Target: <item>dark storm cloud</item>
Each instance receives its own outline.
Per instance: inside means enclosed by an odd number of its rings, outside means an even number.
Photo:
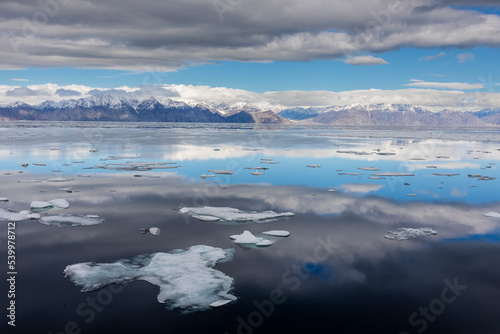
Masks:
[[[446,1],[436,4],[441,10],[425,10],[433,6],[429,1],[387,0],[332,1],[322,0],[303,1],[295,0],[269,2],[264,0],[228,2],[224,0],[158,1],[148,0],[139,2],[110,0],[104,1],[43,0],[38,2],[24,1],[4,1],[0,15],[0,41],[5,47],[0,50],[4,68],[70,66],[89,68],[103,68],[143,70],[151,65],[160,70],[175,70],[194,62],[233,60],[238,61],[304,61],[318,59],[336,59],[365,52],[376,53],[397,49],[403,46],[424,47],[451,47],[500,46],[500,18],[496,15],[488,15],[474,11],[449,7],[453,5],[478,5],[469,1]],[[479,1],[481,5],[491,5],[494,1]]]

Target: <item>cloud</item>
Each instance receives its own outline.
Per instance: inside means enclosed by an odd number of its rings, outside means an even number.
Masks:
[[[12,81],[23,82],[27,82],[30,80],[26,79],[10,79]]]
[[[455,82],[424,82],[426,81],[411,79],[412,83],[405,84],[405,86],[415,87],[430,88],[447,89],[464,90],[481,89],[485,87],[484,84],[478,83],[474,84]]]
[[[462,53],[457,55],[457,59],[459,63],[463,63],[469,61],[474,61],[475,55],[471,53]]]
[[[421,60],[432,61],[434,61],[444,56],[448,55],[447,53],[443,52],[440,53],[436,55],[430,56],[429,56],[421,58]]]
[[[135,1],[127,0],[111,0],[107,1],[87,0],[61,3],[58,11],[49,15],[46,24],[32,19],[36,13],[46,14],[38,2],[5,2],[0,15],[1,69],[36,67],[66,67],[115,69],[145,71],[174,71],[193,64],[215,61],[306,61],[320,59],[342,59],[361,54],[378,54],[406,47],[421,48],[447,48],[500,47],[500,16],[451,6],[467,1],[441,2],[439,6],[425,13],[416,9],[431,3],[426,0],[404,1],[370,0],[347,1],[335,0],[280,0],[274,1],[258,0],[227,3],[230,8],[220,16],[211,1],[201,0],[163,2],[154,0]]]
[[[38,90],[34,90],[27,87],[17,87],[10,90],[5,93],[6,96],[18,97],[31,96],[49,96],[51,95],[49,91],[42,89]]]
[[[381,58],[376,57],[372,56],[354,56],[346,59],[344,62],[351,65],[377,65],[388,64],[388,62]]]
[[[79,96],[81,96],[81,92],[74,90],[64,89],[60,88],[53,94],[55,94],[61,97]]]

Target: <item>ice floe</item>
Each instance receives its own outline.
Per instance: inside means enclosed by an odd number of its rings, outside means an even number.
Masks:
[[[0,197],[0,202],[5,202],[9,201],[9,199],[5,197]]]
[[[498,219],[500,219],[500,212],[489,212],[484,214],[482,214],[486,217]]]
[[[41,214],[33,213],[27,210],[21,211],[20,212],[8,209],[0,208],[0,220],[7,220],[12,222],[16,222],[25,220],[34,219],[39,219]]]
[[[357,169],[361,170],[372,171],[378,171],[381,170],[375,167],[358,167]]]
[[[272,230],[268,231],[262,232],[262,234],[267,235],[279,237],[287,237],[291,234],[290,233],[289,231],[281,230]]]
[[[41,210],[55,208],[61,208],[65,209],[69,208],[69,203],[64,199],[53,199],[55,200],[45,201],[33,201],[30,206],[32,210],[32,211],[37,210]]]
[[[318,168],[322,167],[322,166],[318,164],[316,165],[308,165],[305,167],[314,168]]]
[[[105,220],[97,215],[53,215],[51,216],[44,216],[39,219],[39,222],[45,225],[49,225],[62,227],[71,226],[88,226],[100,224]]]
[[[216,175],[210,174],[202,174],[200,177],[204,179],[212,177],[216,177]]]
[[[295,214],[291,212],[282,212],[278,213],[273,211],[265,211],[261,212],[253,211],[243,211],[235,208],[227,207],[215,207],[205,206],[203,207],[184,207],[179,210],[180,213],[190,214],[193,217],[203,221],[219,221],[225,223],[240,223],[249,222],[264,223],[293,217]]]
[[[256,171],[251,172],[252,175],[256,175],[257,176],[261,175],[265,175],[265,173]]]
[[[436,235],[437,233],[436,231],[430,228],[399,228],[393,231],[388,231],[386,235],[385,234],[385,238],[393,240],[407,240],[418,237],[432,235]]]
[[[160,291],[157,297],[158,302],[165,303],[168,309],[180,308],[186,312],[204,310],[214,307],[219,307],[237,299],[231,292],[233,279],[222,272],[213,268],[217,262],[228,261],[232,259],[235,249],[224,249],[203,245],[196,245],[184,250],[175,250],[168,253],[156,253],[138,256],[128,260],[121,260],[111,263],[93,263],[89,262],[73,264],[66,267],[64,273],[75,285],[80,286],[83,293],[97,290],[114,283],[120,284],[137,280],[143,280],[159,287]]]
[[[113,163],[97,165],[93,167],[85,168],[86,169],[102,169],[120,171],[145,171],[165,169],[173,169],[181,167],[175,163],[171,163],[163,162],[159,163],[157,162],[127,162],[125,163]]]
[[[209,170],[207,171],[215,174],[229,175],[233,175],[234,173],[234,171],[232,170]]]
[[[382,172],[378,173],[371,174],[369,175],[376,176],[414,176],[416,175],[411,173],[393,172]]]
[[[450,177],[453,176],[457,176],[461,174],[453,173],[434,173],[431,175],[440,176],[446,176]]]
[[[245,230],[242,234],[238,235],[233,235],[229,238],[233,239],[234,243],[242,246],[248,248],[252,248],[253,246],[258,247],[267,247],[273,245],[274,243],[273,241],[266,238],[261,237],[257,237],[247,230]]]

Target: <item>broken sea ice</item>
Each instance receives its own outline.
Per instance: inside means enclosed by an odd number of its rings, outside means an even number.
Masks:
[[[40,224],[49,225],[61,227],[65,227],[70,226],[68,227],[81,226],[88,226],[100,224],[105,220],[97,215],[55,215],[51,216],[44,216],[39,219]]]
[[[291,212],[283,212],[279,213],[272,211],[265,211],[261,212],[253,211],[243,211],[235,208],[227,207],[215,207],[205,206],[203,207],[184,207],[179,210],[179,212],[189,214],[193,217],[203,221],[216,221],[234,223],[252,222],[263,223],[289,218],[294,216],[295,214]]]
[[[32,219],[38,219],[40,218],[40,214],[34,213],[29,212],[31,211],[26,210],[18,212],[19,211],[15,211],[8,209],[0,208],[0,220],[7,220],[11,222],[15,222]]]
[[[437,235],[436,231],[430,228],[399,228],[393,231],[388,231],[386,235],[385,234],[385,238],[393,240],[407,240],[423,236],[433,235]]]
[[[211,307],[219,307],[237,299],[230,291],[234,280],[222,272],[212,268],[218,262],[233,260],[234,249],[224,249],[203,245],[196,245],[184,250],[174,250],[168,253],[159,253],[137,256],[129,260],[121,260],[111,263],[80,263],[67,266],[64,271],[65,275],[76,285],[81,287],[82,292],[94,291],[110,284],[118,283],[124,283],[136,280],[142,280],[158,286],[160,290],[157,298],[158,302],[166,304],[168,309],[180,308],[186,311],[206,310]]]

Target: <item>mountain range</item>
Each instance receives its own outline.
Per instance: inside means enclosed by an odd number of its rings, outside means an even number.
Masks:
[[[72,121],[159,122],[197,122],[220,123],[279,123],[283,124],[295,122],[341,125],[377,125],[400,126],[477,126],[500,125],[500,108],[490,108],[477,111],[456,111],[444,109],[438,112],[432,112],[416,106],[401,104],[357,104],[348,106],[300,107],[288,108],[277,106],[271,110],[264,110],[254,105],[245,103],[200,103],[193,101],[182,102],[163,97],[142,97],[130,95],[120,95],[100,94],[84,98],[59,101],[47,101],[34,105],[18,102],[0,106],[0,120]]]

